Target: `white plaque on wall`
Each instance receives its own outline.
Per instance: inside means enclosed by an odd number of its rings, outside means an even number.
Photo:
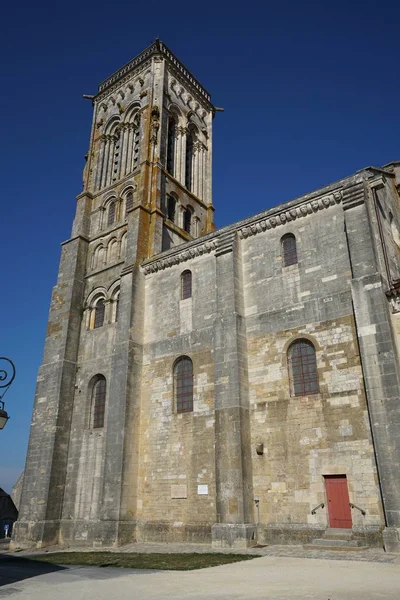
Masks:
[[[187,498],[187,485],[185,484],[178,484],[176,485],[171,485],[171,499],[183,499]]]
[[[198,485],[198,495],[208,495],[208,485]]]

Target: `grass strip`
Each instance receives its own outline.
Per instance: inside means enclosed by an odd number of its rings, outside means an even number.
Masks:
[[[103,552],[58,552],[60,553],[42,554],[28,557],[32,560],[59,565],[72,565],[106,567],[119,567],[139,569],[172,570],[179,570],[184,571],[205,568],[238,562],[253,559],[258,557],[252,555],[248,555],[213,553],[187,553],[183,554],[173,553],[125,553]]]

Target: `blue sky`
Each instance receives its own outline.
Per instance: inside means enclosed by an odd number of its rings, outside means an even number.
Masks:
[[[24,466],[37,371],[41,361],[51,289],[56,280],[61,242],[69,237],[91,126],[91,105],[81,94],[95,94],[98,83],[150,44],[158,35],[212,94],[213,103],[226,109],[214,119],[214,200],[218,228],[346,176],[367,165],[381,165],[400,158],[399,137],[399,53],[398,28],[400,9],[399,1],[272,2],[167,3],[156,0],[150,3],[120,2],[23,2],[6,4],[3,9],[0,42],[2,61],[2,142],[0,148],[3,177],[1,213],[2,273],[3,291],[0,302],[2,330],[0,353],[15,360],[18,375],[5,400],[11,419],[0,435],[0,486],[9,491]]]

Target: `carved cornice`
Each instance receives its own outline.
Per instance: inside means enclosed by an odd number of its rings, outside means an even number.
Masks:
[[[241,238],[246,238],[287,223],[313,214],[319,211],[325,210],[342,202],[342,190],[336,190],[311,200],[301,202],[288,206],[286,210],[279,207],[262,214],[242,221],[200,238],[194,242],[189,242],[177,247],[166,255],[146,260],[141,267],[145,275],[163,270],[201,255],[215,251],[215,255],[219,256],[233,251],[236,234]]]
[[[239,234],[240,238],[246,238],[256,234],[276,227],[325,209],[335,205],[342,201],[342,191],[337,191],[323,197],[299,204],[269,217],[260,219],[240,229]]]
[[[155,56],[163,55],[173,67],[185,77],[196,90],[207,102],[211,104],[211,96],[205,89],[169,49],[162,41],[156,39],[151,45],[113,74],[105,80],[99,86],[99,94],[103,92],[115,83],[120,81],[123,77],[129,74],[144,62]]]
[[[199,243],[194,246],[187,248],[183,248],[173,255],[164,257],[157,260],[152,259],[150,263],[144,263],[141,268],[145,275],[146,275],[160,271],[186,261],[211,252],[217,248],[218,244],[218,239],[213,239],[208,241]]]
[[[343,189],[343,209],[347,210],[364,203],[365,199],[365,187],[364,182],[358,182]]]
[[[94,99],[97,103],[98,102],[110,97],[111,95],[123,85],[129,83],[132,77],[132,73],[131,72],[121,79],[116,80],[115,84],[114,84],[109,87],[104,88],[104,91],[100,92],[100,90]],[[151,66],[151,60],[148,60],[135,70],[137,76],[140,72],[141,73]],[[147,93],[147,90],[141,92],[140,97],[144,97]]]

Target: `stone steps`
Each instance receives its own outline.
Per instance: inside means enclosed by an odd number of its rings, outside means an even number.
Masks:
[[[314,539],[311,544],[304,545],[304,549],[323,550],[352,551],[365,550],[369,546],[364,546],[361,541],[354,539],[352,530],[346,529],[339,529],[328,528],[321,538]]]
[[[369,546],[331,546],[325,545],[323,546],[311,544],[303,545],[303,548],[308,550],[329,551],[342,551],[346,552],[361,551],[369,550]]]
[[[328,539],[324,538],[320,538],[312,540],[312,544],[320,546],[328,546],[349,547],[353,547],[361,545],[357,540],[347,539],[334,539],[330,538]]]

